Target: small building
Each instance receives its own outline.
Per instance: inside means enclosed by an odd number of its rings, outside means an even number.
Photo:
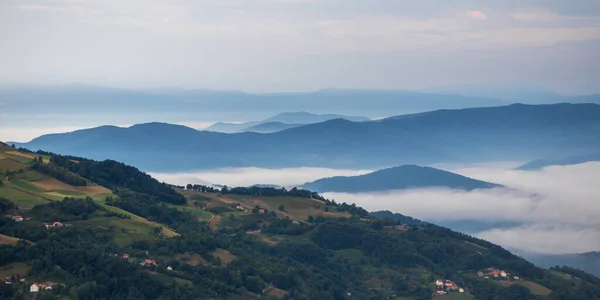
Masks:
[[[466,292],[465,291],[463,288],[459,288],[459,292],[462,293]]]
[[[519,276],[514,276],[515,281],[516,280],[519,280],[520,279]]]
[[[54,288],[52,286],[48,285],[44,287],[44,290],[50,291]]]
[[[483,277],[483,275],[484,275],[482,271],[478,271],[477,273],[478,277]]]
[[[172,271],[174,269],[170,266],[168,266],[167,269],[168,271]]]
[[[30,291],[31,293],[35,293],[39,292],[40,287],[37,283],[33,283],[30,287]]]
[[[147,267],[154,266],[158,266],[155,260],[147,259],[144,260],[144,261],[140,263],[141,266],[145,266]]]
[[[64,225],[62,223],[58,222],[55,222],[51,225],[54,227],[63,227]]]
[[[493,276],[495,277],[499,277],[500,273],[500,271],[496,270],[495,269],[492,273]]]
[[[446,293],[446,292],[442,290],[438,290],[437,293],[439,295],[445,295]]]
[[[443,281],[438,279],[437,281],[436,279],[436,286],[440,287],[444,285]]]
[[[446,282],[445,285],[446,288],[452,288],[453,284],[452,282]]]
[[[260,209],[257,211],[261,214],[264,214],[265,213],[265,209]]]
[[[22,222],[24,220],[22,216],[12,216],[12,219],[17,222]]]
[[[124,259],[129,259],[129,255],[127,254],[123,254],[122,257]]]
[[[238,210],[244,210],[244,209],[241,205],[237,205],[236,208]]]
[[[501,277],[506,278],[507,277],[507,273],[505,271],[501,271],[500,274]]]

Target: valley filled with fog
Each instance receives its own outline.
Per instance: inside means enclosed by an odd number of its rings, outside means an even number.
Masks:
[[[448,170],[462,175],[503,185],[499,188],[468,191],[444,188],[409,189],[363,193],[324,193],[325,197],[340,202],[355,203],[370,211],[388,210],[432,222],[446,225],[512,249],[548,254],[579,253],[600,250],[600,205],[595,200],[600,198],[600,190],[597,185],[597,176],[600,172],[600,161],[568,166],[551,166],[539,171],[520,171],[509,168],[519,164],[501,162],[468,166],[451,166]],[[248,186],[256,184],[269,184],[290,188],[324,177],[362,175],[371,170],[348,170],[317,168],[264,169],[258,168],[229,168],[181,173],[150,173],[153,177],[166,182],[179,185],[192,184],[216,184],[232,186]],[[466,227],[461,224],[463,219],[477,226]]]

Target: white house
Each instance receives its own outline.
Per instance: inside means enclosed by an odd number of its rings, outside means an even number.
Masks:
[[[174,269],[170,266],[168,266],[167,269],[168,271],[172,271]]]
[[[501,271],[500,274],[500,276],[504,278],[507,277],[507,273],[505,271]]]
[[[440,287],[444,285],[443,281],[441,280],[436,280],[436,286]]]
[[[30,287],[30,291],[31,293],[35,293],[39,292],[39,285],[37,283],[33,283]]]
[[[464,289],[463,288],[459,288],[459,291],[460,293],[464,293]]]

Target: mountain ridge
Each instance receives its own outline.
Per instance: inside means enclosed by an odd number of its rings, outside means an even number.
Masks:
[[[526,160],[541,156],[578,155],[595,151],[600,147],[600,141],[592,137],[600,135],[600,105],[586,104],[527,105],[516,104],[507,106],[435,111],[394,117],[376,121],[356,122],[338,119],[296,127],[273,133],[259,134],[249,132],[230,134],[200,131],[175,125],[162,125],[169,128],[162,135],[150,131],[136,135],[131,133],[135,130],[117,129],[117,137],[100,141],[94,139],[95,129],[41,137],[20,145],[32,149],[47,149],[54,152],[86,156],[96,159],[111,158],[139,166],[147,170],[185,170],[251,166],[260,167],[285,167],[308,166],[360,169],[379,169],[395,165],[412,164],[423,165],[446,162],[474,162],[492,159],[505,160]],[[157,161],[153,156],[160,155],[162,161]]]
[[[474,179],[450,172],[430,167],[425,167],[413,165],[405,165],[379,170],[368,174],[353,176],[338,176],[319,179],[305,184],[301,186],[302,188],[316,191],[320,193],[331,192],[342,192],[351,193],[372,192],[404,189],[441,187],[466,190],[483,189],[502,187],[501,185],[495,184]]]

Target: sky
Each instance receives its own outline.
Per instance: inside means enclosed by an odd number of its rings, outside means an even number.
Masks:
[[[350,194],[346,193],[324,193],[325,197],[340,202],[355,203],[369,211],[388,210],[435,223],[467,219],[490,222],[509,222],[520,224],[514,227],[493,228],[471,234],[509,248],[536,253],[554,254],[579,253],[600,250],[600,202],[600,190],[597,186],[597,176],[600,172],[600,161],[570,166],[552,166],[539,171],[514,171],[515,162],[500,163],[475,165],[466,167],[456,166],[446,169],[468,177],[504,185],[504,188],[468,191],[434,188]],[[189,183],[205,184],[210,183],[225,184],[229,186],[245,186],[255,184],[274,184],[288,186],[298,185],[321,178],[341,175],[350,176],[368,173],[369,169],[357,171],[313,168],[263,169],[255,168],[230,168],[197,172],[165,174],[155,173],[150,174],[159,180],[181,185]]]
[[[171,0],[2,0],[0,4],[0,83],[39,83],[50,84],[80,82],[91,84],[125,87],[178,86],[188,88],[233,89],[251,92],[302,91],[333,87],[417,89],[439,86],[470,84],[480,85],[520,83],[543,86],[564,94],[600,93],[600,2],[596,0],[446,0],[442,1],[422,0]]]

